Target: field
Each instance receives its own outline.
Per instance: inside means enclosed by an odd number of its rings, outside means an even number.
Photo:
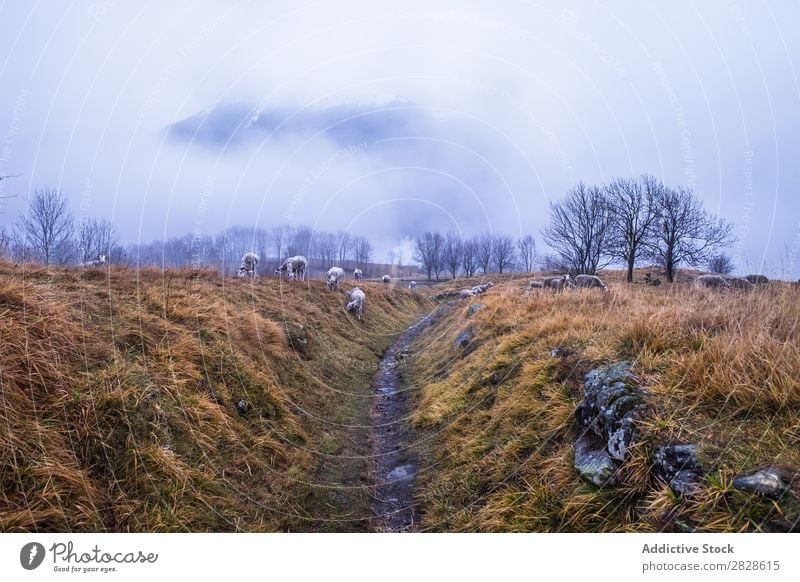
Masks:
[[[525,280],[507,280],[472,301],[487,306],[470,317],[463,302],[415,345],[408,388],[418,392],[418,405],[412,420],[417,430],[420,457],[429,460],[420,472],[418,498],[424,513],[422,531],[781,531],[798,527],[797,473],[800,461],[800,294],[796,287],[776,282],[753,293],[700,291],[680,282],[673,286],[625,285],[620,273],[606,273],[611,293],[589,290],[559,295],[541,291],[524,295]],[[582,481],[573,468],[573,444],[577,435],[575,410],[582,397],[584,377],[591,368],[628,360],[647,394],[648,412],[640,424],[641,435],[629,460],[621,467],[618,486],[599,489]],[[706,475],[701,490],[692,497],[679,497],[651,473],[655,447],[672,443],[695,443]],[[772,465],[795,475],[794,489],[777,501],[732,489],[733,476]],[[466,351],[453,346],[454,339],[468,327],[474,338]]]
[[[136,271],[118,267],[82,270],[0,264],[0,531],[373,531],[377,525],[371,511],[372,382],[381,356],[405,329],[437,305],[427,297],[450,284],[410,291],[403,286],[364,282],[368,299],[363,323],[344,311],[344,293],[327,291],[322,281],[288,283],[269,276],[256,281],[222,278],[212,271]],[[777,501],[731,488],[732,477],[764,467],[777,467],[796,476],[800,463],[800,290],[779,282],[751,293],[697,290],[683,282],[667,285],[623,284],[621,273],[604,273],[611,292],[523,292],[529,277],[504,277],[488,292],[469,301],[439,302],[439,313],[403,356],[402,379],[412,402],[410,443],[419,462],[414,488],[419,520],[412,529],[424,531],[781,531],[796,528],[800,507],[797,484]],[[614,486],[598,488],[583,481],[573,467],[576,407],[583,397],[584,374],[602,365],[628,360],[647,396],[647,413],[639,422],[640,435]],[[679,496],[651,471],[656,447],[671,443],[696,443],[704,474],[702,488],[692,496]],[[470,336],[467,349],[453,344],[463,331]],[[470,314],[474,302],[486,306]]]
[[[365,454],[369,451],[370,384],[380,355],[407,326],[430,308],[427,300],[404,289],[387,290],[381,284],[363,284],[368,296],[363,324],[344,311],[344,294],[328,292],[322,281],[289,284],[270,277],[255,282],[220,278],[211,271],[136,271],[118,268],[77,271],[0,263],[0,531],[363,531],[371,528]]]

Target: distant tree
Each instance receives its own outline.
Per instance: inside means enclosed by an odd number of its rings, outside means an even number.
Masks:
[[[62,264],[68,262],[73,251],[72,241],[73,231],[73,219],[68,207],[68,201],[61,191],[47,187],[36,190],[28,203],[27,213],[20,217],[18,224],[20,234],[26,248],[30,249],[39,259],[47,265],[58,263]]]
[[[487,234],[480,235],[476,238],[477,260],[478,265],[482,270],[485,275],[490,269],[493,256],[493,244],[494,240],[491,234],[485,233]]]
[[[712,257],[708,264],[708,270],[713,273],[727,275],[732,274],[735,269],[735,265],[730,256],[721,253]]]
[[[492,245],[492,253],[493,261],[501,274],[515,263],[515,243],[511,236],[503,235],[498,235],[493,238]]]
[[[374,250],[373,246],[367,238],[362,236],[356,236],[353,243],[354,251],[354,257],[356,262],[356,266],[364,270],[371,261]]]
[[[475,273],[478,267],[477,257],[478,253],[478,243],[476,237],[468,240],[463,241],[461,257],[461,265],[465,277],[472,277]]]
[[[536,249],[535,240],[532,235],[527,235],[517,240],[517,248],[519,260],[524,271],[529,273],[533,271],[533,268],[536,257]]]
[[[269,234],[269,238],[272,249],[277,259],[282,259],[288,257],[288,247],[293,233],[293,229],[290,225],[284,224],[272,226]]]
[[[627,270],[627,282],[632,283],[636,261],[645,251],[646,244],[653,236],[658,217],[658,201],[665,187],[652,176],[643,175],[635,179],[617,179],[606,185],[605,190],[611,219],[609,244],[608,249],[611,256],[624,262]]]
[[[421,236],[416,238],[415,243],[415,258],[427,274],[428,280],[431,280],[435,273],[437,280],[442,269],[442,263],[443,238],[440,232],[427,231]]]
[[[569,190],[567,196],[562,200],[550,204],[550,221],[542,232],[544,239],[550,247],[570,265],[570,269],[576,273],[595,274],[606,254],[610,237],[611,225],[609,206],[603,190],[596,186],[588,186],[581,182]]]
[[[665,188],[658,200],[658,223],[652,240],[648,244],[649,255],[665,269],[668,282],[674,282],[676,272],[679,265],[685,264],[691,267],[697,267],[707,263],[720,248],[733,242],[734,238],[732,224],[706,211],[701,202],[691,190],[680,188],[676,190]]]
[[[540,270],[545,272],[562,273],[566,273],[571,270],[571,266],[569,262],[560,255],[547,254],[541,257],[538,262]]]
[[[0,259],[8,259],[11,257],[13,245],[13,240],[10,234],[7,232],[5,227],[0,227]]]
[[[464,244],[462,238],[459,234],[451,232],[446,235],[443,247],[443,257],[444,265],[451,274],[451,278],[455,279],[461,266]]]
[[[314,236],[314,232],[312,228],[303,225],[294,228],[287,249],[289,256],[302,255],[306,256],[309,252],[311,247],[311,242]]]
[[[110,262],[112,259],[112,250],[119,245],[119,237],[117,233],[116,228],[111,222],[105,219],[89,218],[85,218],[80,222],[77,232],[77,245],[79,261],[86,262],[94,259],[100,255],[105,255]]]
[[[351,256],[353,238],[351,234],[345,231],[341,231],[336,234],[337,244],[337,256],[339,264],[343,265],[347,259]]]

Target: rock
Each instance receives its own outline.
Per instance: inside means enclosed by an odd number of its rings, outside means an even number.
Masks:
[[[575,415],[580,427],[591,431],[606,443],[609,455],[616,460],[624,461],[628,450],[636,438],[637,434],[635,423],[644,406],[644,392],[636,385],[637,379],[630,371],[630,363],[622,362],[594,370],[587,374],[584,389],[584,398],[576,409]]]
[[[615,484],[614,476],[617,466],[606,450],[604,445],[592,435],[585,432],[575,443],[574,467],[583,479],[598,487],[611,486]]]
[[[485,304],[479,303],[474,303],[469,306],[467,316],[470,317],[472,316],[480,310],[485,308],[486,306]]]
[[[470,326],[460,333],[457,337],[453,344],[455,348],[460,349],[467,349],[470,345],[474,338],[474,332],[472,327]]]
[[[565,348],[561,347],[550,348],[550,356],[554,358],[565,358],[573,354],[573,352]]]
[[[787,492],[789,484],[793,477],[787,472],[773,467],[769,467],[758,471],[750,475],[741,475],[734,478],[732,485],[734,489],[758,494],[775,499],[777,499]]]
[[[304,353],[308,345],[309,341],[306,327],[304,325],[297,323],[289,323],[287,327],[289,345],[295,350]]]
[[[246,400],[242,399],[237,402],[236,407],[239,414],[243,416],[249,411],[251,407],[249,403]]]
[[[653,467],[655,473],[667,482],[672,490],[676,493],[683,496],[689,496],[698,492],[703,476],[703,472],[696,458],[696,445],[690,444],[664,445],[656,450]]]

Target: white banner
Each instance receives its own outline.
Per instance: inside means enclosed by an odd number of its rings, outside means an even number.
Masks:
[[[452,580],[485,582],[498,579],[539,580],[585,577],[592,582],[603,580],[793,580],[800,579],[798,537],[790,534],[350,534],[4,534],[0,536],[0,580],[94,580],[123,581],[200,579],[230,582],[246,578],[259,580],[382,581]]]

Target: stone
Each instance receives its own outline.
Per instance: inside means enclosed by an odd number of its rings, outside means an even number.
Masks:
[[[237,411],[240,415],[244,416],[251,408],[249,402],[241,398],[236,405]]]
[[[465,349],[469,347],[472,342],[474,338],[474,332],[472,327],[470,326],[460,333],[457,337],[453,344],[455,348],[460,349]]]
[[[775,499],[779,499],[787,492],[789,484],[792,480],[792,476],[788,472],[772,467],[761,469],[750,475],[741,475],[734,478],[732,485],[734,489],[754,493]]]
[[[474,303],[469,306],[467,315],[470,317],[472,316],[480,310],[485,308],[486,306],[485,304],[479,303]]]
[[[615,484],[615,474],[617,466],[604,447],[593,435],[585,433],[579,437],[575,443],[574,467],[583,479],[598,487],[611,486]]]
[[[696,458],[696,445],[690,444],[665,445],[656,450],[653,467],[655,473],[667,482],[674,493],[684,496],[690,496],[698,492],[703,478],[703,472]]]

